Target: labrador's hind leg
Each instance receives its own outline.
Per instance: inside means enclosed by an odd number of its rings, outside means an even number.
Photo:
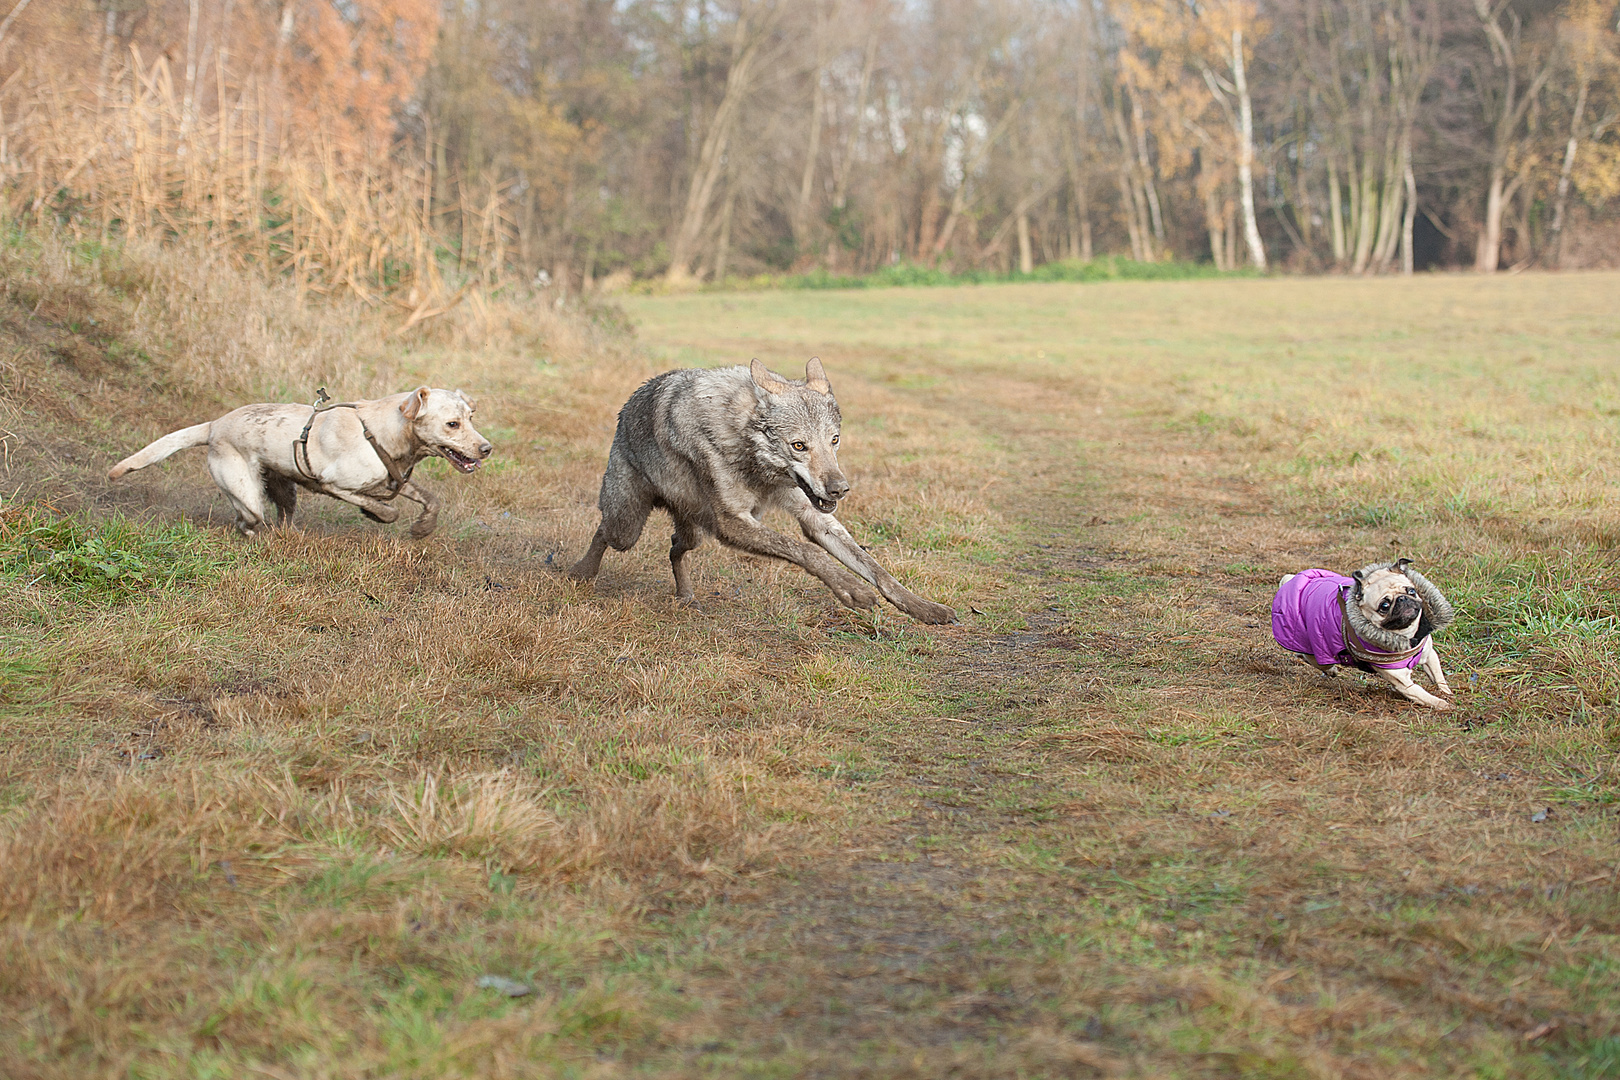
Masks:
[[[220,444],[211,447],[208,457],[208,468],[216,483],[231,503],[236,513],[235,528],[245,536],[254,536],[267,524],[265,500],[266,494],[262,471],[237,450],[229,445]]]
[[[261,475],[264,488],[271,502],[276,506],[278,513],[278,528],[289,528],[293,526],[297,500],[297,485],[288,478],[266,471]]]

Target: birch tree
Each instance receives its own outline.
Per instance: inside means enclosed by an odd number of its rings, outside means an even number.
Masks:
[[[1535,26],[1528,28],[1514,0],[1474,0],[1474,8],[1489,47],[1490,67],[1480,64],[1474,73],[1479,100],[1490,129],[1482,225],[1478,235],[1474,269],[1488,274],[1498,270],[1502,245],[1504,209],[1527,177],[1527,162],[1519,152],[1524,142],[1526,118],[1545,84],[1555,70],[1556,52],[1552,42]]]

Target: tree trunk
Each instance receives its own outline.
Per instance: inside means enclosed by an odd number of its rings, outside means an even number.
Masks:
[[[1402,273],[1410,277],[1414,272],[1413,234],[1417,204],[1415,181],[1408,150],[1405,156],[1404,178],[1406,193],[1406,205],[1403,220],[1401,245],[1402,263]]]
[[[1137,194],[1125,166],[1115,172],[1121,205],[1121,214],[1125,217],[1133,260],[1140,262],[1148,261],[1140,228],[1137,201]]]
[[[1116,97],[1111,111],[1122,158],[1122,165],[1118,175],[1122,201],[1121,211],[1127,216],[1134,258],[1138,261],[1151,261],[1155,258],[1146,199],[1138,180],[1135,149],[1127,128],[1122,107]]]
[[[1213,185],[1206,189],[1204,197],[1204,207],[1212,261],[1218,271],[1225,271],[1229,269],[1225,259],[1224,234],[1221,218],[1221,209],[1218,191]]]
[[[961,180],[953,194],[952,202],[945,224],[933,246],[934,256],[943,255],[959,220],[966,208],[966,200],[969,178],[979,167],[1021,109],[1023,102],[1021,98],[1013,101],[987,134],[971,158],[964,161]]]
[[[1475,270],[1484,273],[1494,273],[1499,267],[1501,239],[1501,221],[1504,207],[1505,165],[1492,163],[1486,195],[1485,220],[1477,241]]]
[[[858,88],[854,118],[846,138],[844,150],[836,170],[833,200],[834,206],[841,210],[846,205],[848,180],[858,136],[864,117],[867,97],[876,57],[879,35],[874,31],[868,38]]]
[[[1017,236],[1019,251],[1019,274],[1027,275],[1032,273],[1034,269],[1034,263],[1031,244],[1029,217],[1027,211],[1017,214]]]
[[[1241,30],[1234,29],[1232,33],[1232,53],[1234,80],[1239,101],[1241,129],[1239,161],[1239,178],[1245,237],[1253,265],[1263,272],[1267,267],[1266,256],[1258,230],[1254,204],[1252,174],[1253,148],[1253,125],[1251,97],[1249,93],[1243,57]]]
[[[822,131],[825,94],[827,19],[824,7],[817,18],[817,63],[814,73],[806,158],[791,224],[797,249],[803,252],[807,238],[810,202]]]
[[[721,102],[709,124],[689,186],[684,208],[674,237],[666,280],[674,283],[689,278],[714,191],[724,167],[726,151],[734,124],[750,87],[750,69],[765,35],[748,36],[748,15],[744,13],[738,17],[732,52],[732,60]]]
[[[1583,75],[1572,117],[1569,135],[1557,185],[1553,218],[1550,228],[1550,246],[1552,250],[1552,266],[1561,269],[1563,257],[1563,228],[1572,171],[1578,148],[1579,127],[1582,121],[1590,83],[1590,75]]]
[[[1161,209],[1153,176],[1153,171],[1146,139],[1146,129],[1138,96],[1135,92],[1130,94],[1132,125],[1138,161],[1139,179],[1150,216],[1153,236],[1158,247],[1163,248],[1165,233]]]
[[[725,277],[729,255],[729,249],[736,193],[734,184],[729,184],[724,200],[716,248],[713,276],[712,280],[717,283],[722,282]]]
[[[1331,242],[1335,264],[1342,268],[1346,258],[1346,240],[1343,216],[1342,197],[1336,157],[1330,153],[1327,158],[1327,171],[1328,175]]]

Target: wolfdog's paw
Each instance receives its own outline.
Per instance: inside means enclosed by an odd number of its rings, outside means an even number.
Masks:
[[[386,506],[381,506],[376,509],[362,507],[361,512],[367,519],[381,523],[390,524],[398,520],[399,512],[396,507]]]
[[[950,607],[915,597],[914,602],[901,609],[911,617],[925,624],[936,625],[955,624],[958,620],[956,612]]]
[[[412,525],[409,531],[412,538],[417,539],[424,539],[432,534],[436,530],[437,518],[424,516],[416,520]]]
[[[823,580],[841,603],[848,607],[859,609],[867,609],[877,606],[879,599],[879,595],[874,588],[856,575],[847,572],[840,574],[830,574]]]

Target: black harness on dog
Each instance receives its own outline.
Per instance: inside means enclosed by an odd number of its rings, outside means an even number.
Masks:
[[[319,387],[310,417],[292,448],[293,464],[301,475],[318,486],[325,487],[311,467],[308,450],[308,440],[316,418],[327,411],[343,408],[358,410],[358,403],[331,403],[325,387]],[[356,418],[360,423],[363,435],[384,466],[389,476],[386,494],[374,496],[383,501],[391,500],[398,495],[400,489],[409,479],[415,465],[402,470],[398,462],[382,448],[357,411]]]

